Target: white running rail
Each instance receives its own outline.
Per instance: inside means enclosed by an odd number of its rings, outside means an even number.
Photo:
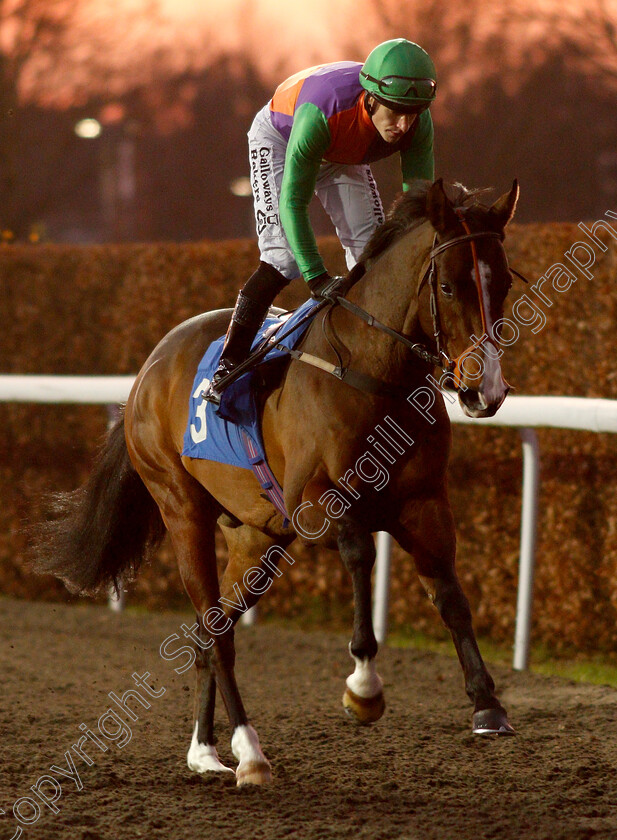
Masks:
[[[528,665],[534,577],[539,477],[539,448],[535,429],[547,427],[597,432],[617,433],[617,400],[553,396],[509,396],[494,418],[468,419],[458,404],[446,403],[451,422],[459,424],[519,427],[522,439],[523,461],[522,502],[519,574],[513,668],[524,671]],[[134,380],[133,376],[6,375],[0,375],[0,402],[102,404],[113,406],[126,401]],[[391,537],[381,532],[378,536],[373,618],[377,640],[381,643],[386,641],[388,630]],[[254,620],[256,612],[250,611],[249,622]]]

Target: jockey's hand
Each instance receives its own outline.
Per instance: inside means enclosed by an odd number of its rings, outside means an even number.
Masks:
[[[342,292],[341,286],[345,278],[338,276],[332,277],[326,272],[312,279],[307,282],[312,298],[319,301],[324,300],[334,302]]]

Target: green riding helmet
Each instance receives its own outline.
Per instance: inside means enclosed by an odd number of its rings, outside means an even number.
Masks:
[[[387,41],[374,48],[368,56],[360,72],[360,82],[363,88],[379,102],[394,110],[410,113],[419,113],[427,109],[435,99],[436,91],[436,72],[433,62],[425,50],[417,44],[402,38]]]

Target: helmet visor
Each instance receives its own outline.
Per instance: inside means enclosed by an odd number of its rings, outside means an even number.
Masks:
[[[407,104],[383,97],[377,94],[368,94],[368,92],[365,94],[372,96],[374,100],[393,111],[399,113],[414,115],[419,115],[429,109],[431,104],[430,102],[415,104]]]
[[[431,100],[435,97],[436,91],[436,84],[435,80],[428,78],[422,78],[393,75],[385,76],[380,79],[375,78],[361,71],[361,75],[368,81],[377,85],[381,93],[386,97],[396,100],[412,97],[422,100]]]

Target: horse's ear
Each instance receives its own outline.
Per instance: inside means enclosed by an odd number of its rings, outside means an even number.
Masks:
[[[430,186],[427,195],[426,210],[427,216],[433,226],[438,233],[444,234],[453,228],[458,220],[452,204],[445,193],[443,185],[443,179],[440,178]]]
[[[494,203],[490,209],[490,213],[494,216],[499,225],[503,229],[510,222],[514,215],[519,196],[519,189],[518,180],[514,179],[510,192],[503,195]]]

